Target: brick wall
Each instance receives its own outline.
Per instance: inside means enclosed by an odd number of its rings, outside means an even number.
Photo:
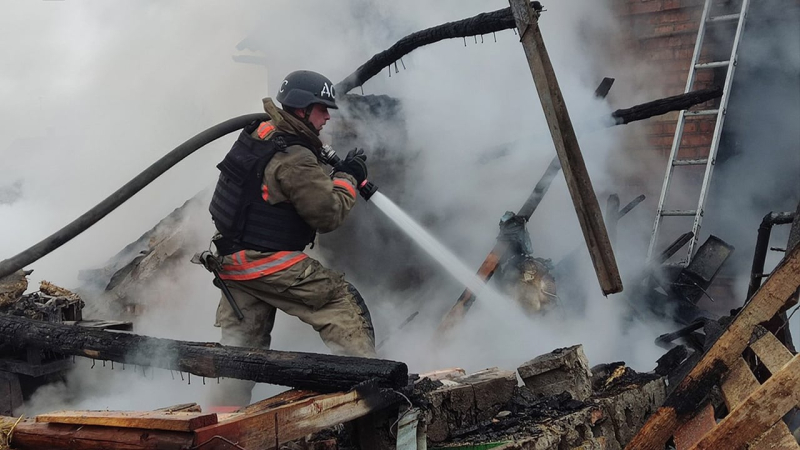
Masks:
[[[649,67],[657,73],[659,78],[652,80],[653,87],[660,87],[664,96],[676,95],[684,92],[702,13],[704,0],[612,0],[625,34],[625,46],[639,61],[647,61]],[[714,116],[702,116],[686,120],[679,158],[693,159],[707,157],[714,126]],[[651,149],[664,159],[668,157],[674,135],[678,113],[673,113],[650,119],[647,124],[648,143]],[[733,32],[728,29],[713,30],[708,27],[707,44],[701,57],[701,62],[717,59],[727,59],[727,55],[722,56],[732,40]],[[693,89],[701,89],[724,83],[724,70],[702,70],[697,72]],[[698,108],[711,108],[715,106],[712,102]]]

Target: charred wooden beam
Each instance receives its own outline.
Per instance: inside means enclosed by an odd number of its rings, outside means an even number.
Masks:
[[[251,348],[222,346],[221,344],[172,340],[125,333],[95,330],[4,315],[0,315],[0,341],[21,346],[35,346],[43,350],[95,359],[180,371],[207,378],[235,378],[325,392],[347,390],[363,382],[372,381],[378,386],[395,387],[407,386],[408,379],[407,367],[404,363],[385,360],[306,353],[276,351]]]
[[[447,39],[476,36],[514,28],[515,24],[510,8],[506,8],[481,14],[462,20],[450,22],[416,32],[402,38],[388,49],[375,55],[334,87],[339,94],[345,94],[354,88],[362,85],[385,68],[396,62],[405,55],[420,47]],[[533,7],[541,10],[542,6],[538,1],[531,2]]]
[[[521,43],[531,71],[564,174],[603,295],[621,292],[623,288],[613,249],[610,243],[601,212],[562,94],[538,25],[538,14],[525,0],[509,0],[510,5],[520,34]]]
[[[630,123],[630,122],[642,120],[655,116],[665,114],[672,111],[677,111],[687,109],[695,105],[721,97],[722,93],[722,87],[714,87],[660,99],[634,106],[626,109],[618,109],[612,113],[612,117],[617,125]]]

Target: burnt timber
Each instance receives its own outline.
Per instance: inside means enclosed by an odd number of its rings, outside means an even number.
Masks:
[[[172,340],[118,332],[100,331],[53,323],[49,323],[12,316],[0,315],[0,340],[20,346],[33,346],[53,352],[102,360],[174,370],[208,378],[235,378],[325,392],[348,390],[361,383],[369,381],[377,386],[394,388],[406,386],[408,380],[408,369],[404,363],[374,359],[224,346],[220,344]]]
[[[623,288],[613,249],[611,245],[596,196],[562,94],[538,25],[538,13],[526,1],[509,0],[510,5],[520,34],[520,39],[551,133],[567,184],[603,295],[621,292]]]

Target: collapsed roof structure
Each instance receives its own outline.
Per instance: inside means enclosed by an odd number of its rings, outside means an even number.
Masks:
[[[727,2],[718,11],[711,1],[698,2],[700,17],[687,17],[683,25],[698,21],[696,29],[659,25],[647,42],[695,36],[685,93],[614,112],[609,127],[678,111],[671,129],[670,152],[650,253],[641,273],[624,280],[614,262],[614,224],[642,201],[636,199],[621,209],[618,195],[610,197],[604,214],[600,209],[538,28],[540,3],[510,0],[512,7],[412,34],[366,63],[337,86],[341,96],[420,46],[445,38],[470,37],[516,27],[542,102],[558,154],[519,211],[502,217],[498,241],[477,273],[486,281],[498,273],[498,284],[536,315],[549,310],[547,298],[566,297],[569,276],[588,276],[571,268],[569,258],[553,267],[533,255],[525,226],[560,170],[564,171],[603,295],[624,291],[631,321],[654,316],[671,320],[678,329],[658,339],[667,351],[651,373],[639,374],[619,362],[590,367],[581,346],[558,349],[520,365],[515,372],[496,367],[469,374],[460,368],[410,376],[403,362],[224,347],[215,344],[168,340],[106,330],[130,330],[129,321],[83,321],[79,295],[44,284],[37,293],[27,295],[24,271],[4,277],[0,298],[9,316],[0,316],[0,340],[6,344],[1,375],[10,388],[1,398],[4,413],[11,415],[22,402],[24,377],[48,381],[46,377],[69,368],[69,354],[122,364],[157,367],[204,378],[233,377],[288,386],[294,389],[231,412],[202,412],[197,405],[179,405],[156,411],[62,411],[39,415],[33,420],[5,419],[12,448],[143,448],[344,449],[356,442],[363,448],[615,449],[716,448],[797,448],[795,408],[800,402],[800,369],[789,329],[787,310],[796,304],[800,277],[800,210],[766,215],[763,228],[792,223],[792,232],[781,264],[770,274],[763,274],[769,235],[759,240],[748,297],[729,315],[716,315],[699,305],[735,249],[713,234],[700,243],[700,219],[707,218],[705,199],[723,132],[722,124],[733,87],[733,70],[749,1]],[[166,264],[185,258],[187,249],[181,244],[180,210],[118,255],[108,267],[85,275],[103,288],[107,299],[120,302],[120,318],[142,311],[130,294]],[[699,182],[705,187],[694,210],[671,209],[665,203],[673,171],[682,166],[705,168]],[[703,33],[714,23],[737,24],[728,60],[718,60],[702,51]],[[397,106],[392,98],[345,95],[356,112],[337,137],[345,142],[358,134],[358,120],[375,120],[369,106],[381,103]],[[467,289],[441,322],[438,336],[444,340],[478,299]],[[672,216],[694,217],[692,227],[666,247],[659,245],[661,219]],[[678,13],[683,7],[659,0],[629,4],[631,21],[638,21],[643,14]],[[604,79],[595,95],[604,98],[614,81]],[[350,421],[358,424],[357,430],[336,426]],[[671,262],[688,245],[688,257]],[[165,349],[173,358],[151,358]],[[713,77],[701,76],[703,70],[718,71]],[[705,138],[700,142],[691,139],[695,131]],[[655,124],[663,132],[667,119]],[[690,116],[702,122],[691,127]],[[701,63],[701,54],[714,60]]]

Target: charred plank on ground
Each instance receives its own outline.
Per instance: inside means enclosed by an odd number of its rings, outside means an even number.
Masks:
[[[65,354],[180,371],[207,378],[235,378],[325,392],[347,390],[360,383],[371,380],[376,386],[403,387],[408,383],[407,366],[403,363],[385,360],[306,353],[276,351],[251,348],[223,346],[219,344],[165,339],[132,334],[88,329],[9,316],[0,315],[0,340],[20,346],[36,346],[44,350]]]

